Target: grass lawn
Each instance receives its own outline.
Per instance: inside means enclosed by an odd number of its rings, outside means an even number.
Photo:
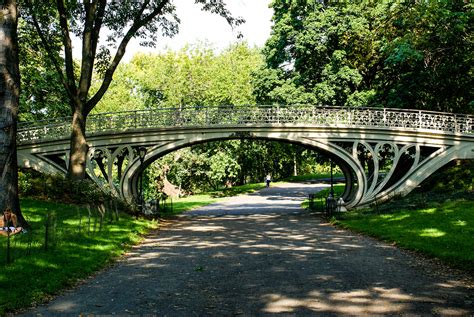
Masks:
[[[7,237],[0,237],[0,264],[3,268],[0,273],[0,281],[6,286],[0,289],[0,316],[48,298],[66,287],[71,286],[112,262],[114,258],[119,256],[132,245],[137,243],[141,240],[141,236],[149,230],[158,226],[157,222],[143,219],[137,219],[127,214],[121,213],[118,220],[109,213],[104,217],[101,231],[100,218],[96,213],[89,217],[89,212],[85,209],[72,205],[41,201],[32,199],[21,199],[22,212],[32,227],[26,234],[19,234],[10,238],[10,251],[11,263],[7,263]],[[250,193],[265,187],[264,183],[259,184],[250,184],[182,198],[173,201],[173,212],[167,215],[176,214],[218,201],[230,196],[246,193]],[[48,228],[49,235],[46,235],[46,225],[49,213],[50,217]],[[47,251],[45,247],[46,236],[48,243]]]
[[[176,198],[172,199],[172,211],[168,209],[162,215],[164,217],[183,213],[183,212],[207,205],[221,200],[222,199],[214,197],[209,194],[195,194],[197,195],[185,196],[187,197]]]
[[[325,200],[328,196],[330,192],[330,187],[327,187],[318,192],[314,194],[314,205],[313,210],[320,211],[324,211],[325,207]],[[343,193],[345,188],[345,184],[338,183],[340,184],[334,184],[333,187],[335,197],[340,197]],[[301,207],[305,209],[310,207],[309,206],[309,200],[307,199],[302,203]]]
[[[308,174],[295,176],[291,176],[285,179],[284,180],[284,181],[295,182],[312,180],[323,179],[329,179],[330,177],[330,173],[318,173],[316,174]],[[332,178],[337,178],[345,176],[341,173],[334,173]]]
[[[6,265],[7,237],[0,237],[0,265],[3,266],[0,272],[0,282],[5,286],[0,289],[0,316],[14,310],[42,300],[64,288],[70,286],[106,265],[119,256],[131,245],[135,244],[141,239],[141,235],[153,227],[157,227],[157,222],[140,219],[136,219],[126,214],[119,214],[119,220],[105,217],[101,231],[99,231],[100,221],[98,217],[87,218],[88,211],[71,205],[40,201],[29,199],[21,199],[21,205],[24,216],[28,220],[32,227],[27,233],[16,235],[10,238],[11,263]],[[46,228],[46,221],[48,213],[52,215],[48,231],[48,249],[45,251]]]
[[[430,256],[439,258],[459,268],[474,272],[474,202],[470,196],[440,201],[418,194],[413,194],[399,202],[392,202],[384,209],[382,205],[379,210],[370,210],[351,212],[337,216],[335,223],[340,226],[388,241],[394,242],[401,247],[418,251]]]
[[[265,183],[257,183],[253,184],[249,184],[228,188],[221,190],[214,191],[207,193],[198,194],[184,197],[180,198],[176,198],[172,200],[172,211],[165,212],[163,215],[164,217],[179,214],[192,209],[208,205],[222,200],[228,197],[235,196],[241,194],[251,193],[261,189],[265,187]]]

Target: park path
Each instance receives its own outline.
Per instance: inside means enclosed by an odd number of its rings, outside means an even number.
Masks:
[[[102,315],[107,314],[161,316],[242,316],[289,315],[304,316],[323,315],[327,316],[358,315],[472,315],[474,294],[468,284],[450,271],[386,244],[342,230],[337,229],[314,216],[299,209],[299,205],[308,193],[316,190],[318,185],[286,184],[262,190],[254,194],[231,198],[225,202],[204,207],[167,222],[157,231],[149,235],[142,244],[135,247],[115,265],[74,289],[66,292],[49,303],[26,312],[24,316],[77,315]]]

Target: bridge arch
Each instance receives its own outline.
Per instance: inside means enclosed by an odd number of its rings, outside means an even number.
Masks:
[[[143,167],[139,160],[135,160],[133,164],[130,164],[124,173],[123,182],[121,182],[121,191],[127,199],[138,196],[138,188],[139,176],[142,171],[153,162],[168,153],[197,144],[215,141],[239,139],[255,139],[284,142],[298,144],[325,154],[341,167],[347,182],[347,188],[343,195],[343,200],[352,202],[347,206],[350,208],[360,200],[364,191],[364,186],[359,191],[357,184],[365,184],[363,179],[364,175],[356,161],[352,156],[341,148],[333,144],[300,137],[297,133],[276,133],[272,132],[248,133],[242,133],[236,136],[234,132],[221,132],[203,132],[199,135],[193,134],[189,134],[187,138],[156,145],[150,144],[145,157]]]
[[[342,168],[349,186],[344,195],[348,208],[364,206],[396,196],[406,194],[432,173],[453,159],[474,159],[474,116],[421,111],[373,108],[351,108],[300,106],[287,107],[267,106],[221,107],[188,107],[176,109],[157,109],[90,116],[87,123],[88,139],[90,149],[87,164],[88,173],[94,181],[115,194],[131,201],[137,193],[138,176],[141,168],[135,149],[144,145],[148,150],[144,167],[166,153],[194,144],[219,140],[250,138],[290,142],[314,148],[327,154]],[[18,141],[18,154],[19,166],[31,167],[48,172],[66,172],[69,149],[69,118],[64,118],[38,123],[19,124]]]

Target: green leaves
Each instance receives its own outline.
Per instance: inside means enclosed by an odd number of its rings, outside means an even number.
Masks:
[[[285,1],[274,1],[272,5],[275,11],[273,32],[263,51],[265,55],[268,69],[280,70],[276,72],[263,71],[256,76],[258,82],[271,81],[273,86],[260,85],[255,87],[257,101],[293,103],[289,101],[297,99],[301,102],[338,106],[347,105],[347,100],[353,94],[358,94],[365,85],[364,77],[372,76],[368,69],[377,63],[372,62],[372,53],[374,44],[371,35],[371,29],[370,20],[367,16],[367,5],[340,4],[336,5],[328,4],[324,7],[312,1],[298,1],[302,4],[297,6],[285,5]]]
[[[164,178],[181,189],[186,194],[218,189],[251,183],[263,183],[266,175],[271,174],[273,180],[279,180],[293,175],[295,171],[299,173],[311,173],[316,171],[318,155],[315,151],[303,148],[295,145],[265,140],[242,139],[238,140],[218,141],[196,145],[175,151],[155,161],[147,170],[147,179],[151,181],[147,186],[146,194],[150,197],[156,197],[161,189]]]
[[[161,54],[154,55],[137,54],[130,63],[122,65],[117,71],[115,78],[105,99],[101,101],[97,108],[97,112],[163,107],[177,107],[187,105],[243,105],[254,104],[255,100],[252,94],[251,73],[261,65],[262,60],[258,50],[249,48],[246,44],[237,44],[217,54],[203,45],[189,46],[178,52],[169,51]]]
[[[70,115],[70,108],[68,102],[68,98],[53,64],[46,54],[41,48],[40,40],[38,36],[31,28],[24,19],[19,19],[19,44],[20,52],[19,56],[21,79],[21,88],[19,112],[19,118],[23,121],[41,120],[46,118],[66,116]],[[58,37],[54,36],[51,41],[51,45],[58,46],[60,41]],[[60,58],[58,52],[51,52],[58,58]]]
[[[364,106],[379,105],[403,108],[415,108],[466,113],[473,112],[473,69],[474,61],[472,28],[474,15],[471,4],[461,0],[449,1],[426,1],[396,2],[390,1],[326,2],[324,6],[309,0],[294,1],[274,0],[271,5],[275,11],[272,33],[263,50],[267,66],[255,75],[255,93],[258,103],[290,103],[298,94],[300,100],[315,104],[345,106]]]

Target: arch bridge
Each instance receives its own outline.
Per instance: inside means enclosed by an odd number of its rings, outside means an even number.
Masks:
[[[188,107],[146,110],[90,115],[87,121],[87,138],[89,146],[87,169],[89,176],[102,187],[132,203],[138,195],[138,182],[141,171],[158,158],[177,149],[204,142],[233,139],[263,139],[296,143],[322,152],[330,157],[342,170],[346,179],[346,187],[343,197],[347,208],[361,207],[408,193],[430,175],[450,161],[458,159],[474,159],[474,116],[468,115],[423,111],[376,108],[353,108],[306,106],[244,106]],[[66,173],[70,144],[70,117],[39,122],[19,123],[18,134],[18,165],[48,173]],[[136,150],[141,147],[147,147],[146,155],[142,165]]]

